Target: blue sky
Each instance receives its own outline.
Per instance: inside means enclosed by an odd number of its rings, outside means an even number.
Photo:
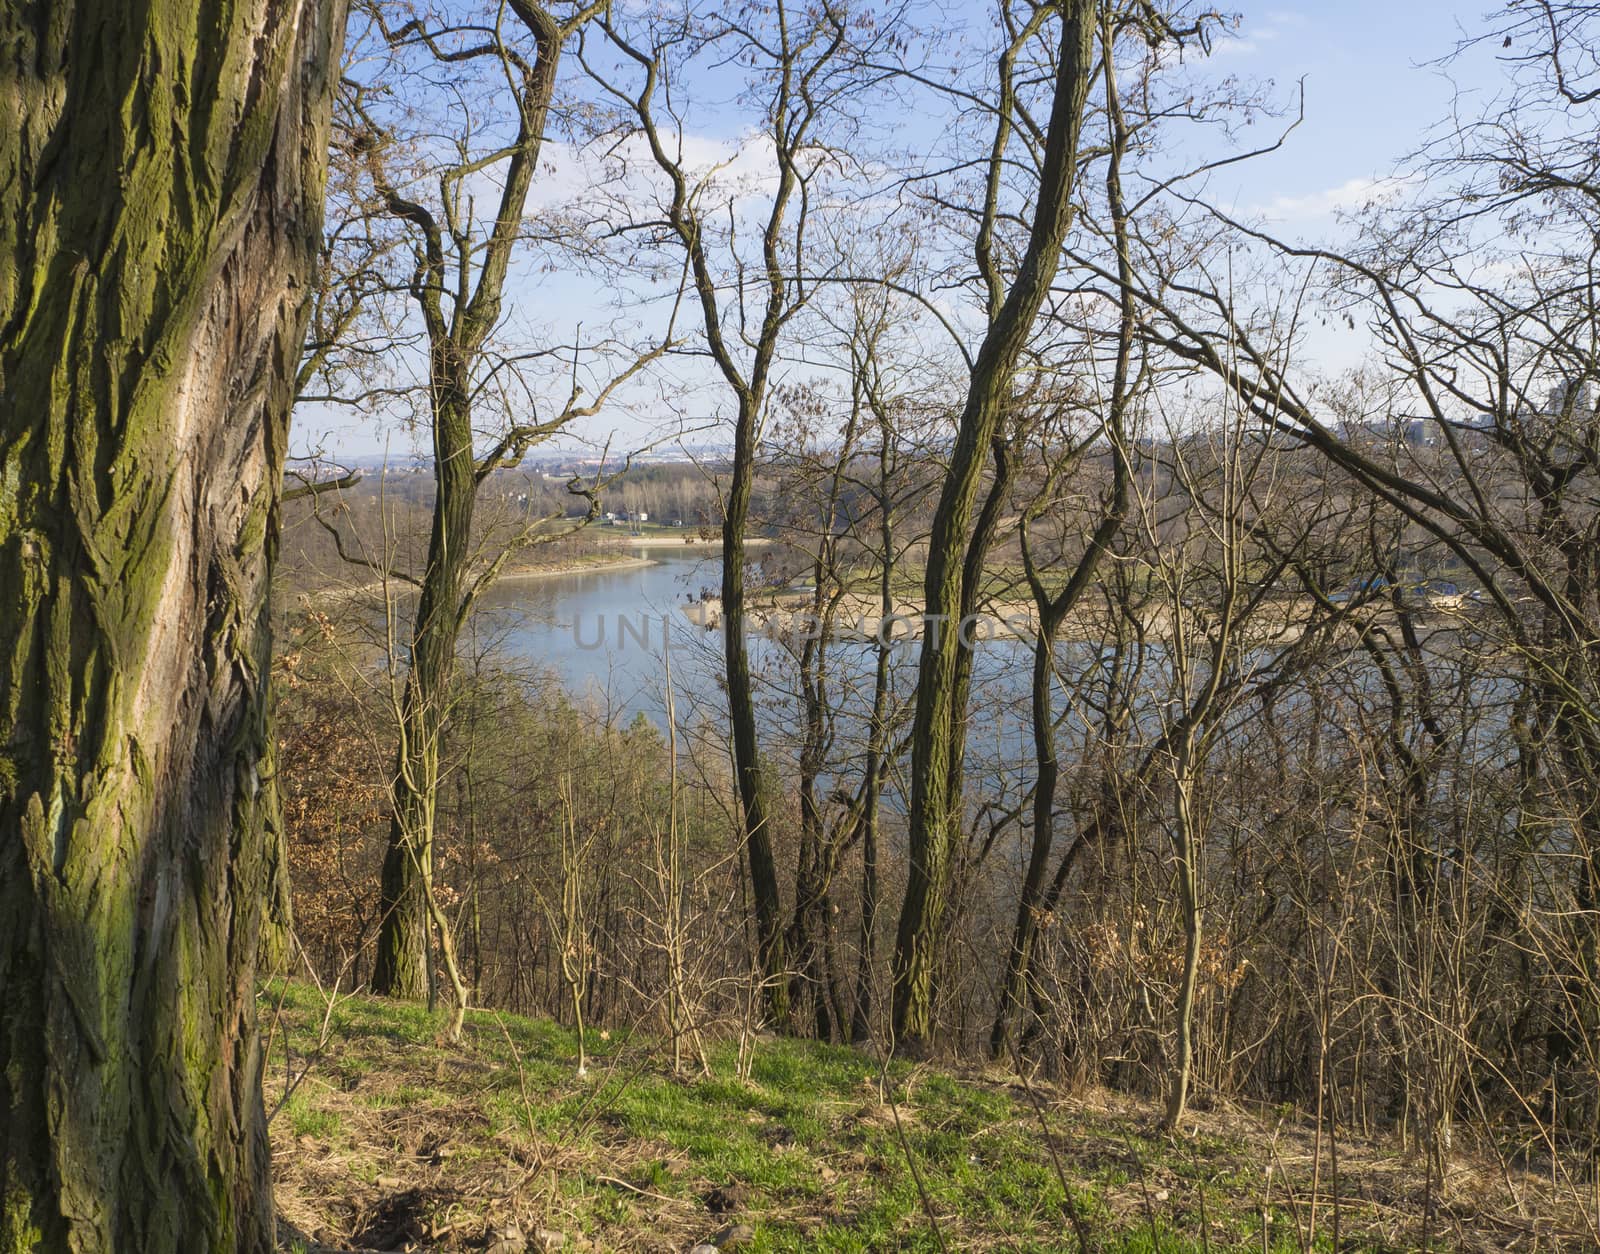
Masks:
[[[1237,34],[1218,42],[1208,68],[1260,83],[1269,81],[1278,100],[1291,102],[1304,79],[1305,119],[1280,150],[1230,168],[1214,178],[1208,191],[1213,202],[1246,216],[1264,216],[1281,236],[1335,242],[1345,232],[1337,211],[1357,208],[1449,112],[1458,93],[1465,93],[1465,112],[1474,113],[1504,85],[1495,44],[1474,47],[1447,65],[1438,64],[1463,38],[1484,33],[1486,7],[1430,0],[1355,1],[1317,5],[1245,5]],[[416,451],[416,435],[384,429],[373,420],[336,412],[314,411],[297,416],[294,444],[298,453],[317,442],[348,456],[388,451],[403,458]],[[590,323],[603,314],[604,298],[588,280],[544,274],[534,283],[514,282],[508,302],[513,320],[534,334],[543,310],[593,308]],[[650,427],[648,393],[634,393],[634,413],[625,405],[588,423],[582,434],[596,444],[615,431],[619,447],[640,444]],[[1320,367],[1334,371],[1357,363],[1365,347],[1361,333],[1319,331],[1309,345]],[[980,0],[965,0],[959,7],[980,22],[989,7]],[[1258,128],[1264,140],[1276,124],[1270,118]]]
[[[1239,209],[1272,209],[1283,226],[1314,234],[1332,227],[1326,208],[1359,192],[1359,182],[1392,174],[1396,165],[1448,111],[1458,88],[1480,103],[1501,87],[1494,47],[1476,46],[1445,67],[1435,63],[1464,37],[1485,30],[1484,7],[1431,0],[1355,1],[1315,5],[1246,8],[1238,37],[1217,48],[1216,65],[1234,68],[1241,74],[1273,79],[1281,96],[1289,97],[1301,77],[1305,80],[1306,118],[1282,150],[1236,168]]]

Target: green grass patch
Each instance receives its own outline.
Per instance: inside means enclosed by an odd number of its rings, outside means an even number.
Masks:
[[[1107,1254],[1246,1251],[1285,1254],[1303,1249],[1309,1136],[1291,1120],[1195,1115],[1196,1127],[1176,1139],[1159,1134],[1157,1107],[1124,1098],[1082,1100],[1043,1088],[1049,1142],[1025,1088],[1005,1073],[963,1072],[879,1060],[855,1049],[782,1039],[758,1041],[748,1079],[740,1078],[733,1044],[710,1045],[710,1073],[672,1074],[664,1051],[644,1035],[589,1034],[589,1076],[576,1077],[576,1037],[558,1023],[483,1012],[470,1012],[460,1045],[443,1041],[444,1016],[365,997],[343,999],[330,1015],[316,990],[281,982],[263,989],[260,1015],[272,1031],[267,1100],[271,1110],[286,1076],[311,1070],[273,1121],[278,1197],[287,1218],[305,1232],[323,1228],[359,1244],[352,1217],[412,1206],[417,1230],[445,1232],[428,1249],[478,1249],[498,1222],[552,1228],[591,1250],[685,1248],[737,1220],[754,1229],[751,1251],[887,1251],[1075,1249],[1067,1193]],[[1341,1250],[1370,1252],[1414,1249],[1420,1171],[1382,1145],[1365,1146],[1341,1143]],[[1274,1154],[1285,1157],[1302,1201],[1286,1203],[1283,1170],[1267,1181]],[[1540,1249],[1578,1249],[1553,1222],[1542,1228]],[[1323,1192],[1314,1249],[1326,1249],[1330,1198]],[[1489,1213],[1476,1196],[1464,1216]]]

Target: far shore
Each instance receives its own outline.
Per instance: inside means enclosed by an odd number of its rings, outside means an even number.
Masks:
[[[828,629],[835,638],[883,642],[921,639],[926,620],[921,600],[895,598],[891,614],[884,616],[878,595],[851,592],[840,597],[834,605]],[[961,626],[964,640],[1017,640],[1032,643],[1038,634],[1038,613],[1033,600],[987,600]],[[1290,597],[1264,601],[1242,631],[1242,642],[1253,648],[1291,645],[1311,621],[1314,606],[1307,598]],[[747,619],[754,630],[803,631],[810,629],[810,594],[769,593],[750,597]],[[1062,642],[1092,642],[1104,639],[1111,629],[1104,605],[1080,605],[1061,621],[1056,639]],[[1145,631],[1164,641],[1174,635],[1175,619],[1170,605],[1152,601],[1140,613]],[[1424,621],[1429,627],[1447,629],[1460,623],[1466,608],[1461,598],[1439,598],[1430,604]],[[710,630],[721,624],[722,601],[711,595],[678,607],[690,622]],[[1185,606],[1184,616],[1190,631],[1204,640],[1212,627],[1212,614],[1203,606]],[[1384,616],[1383,606],[1372,606],[1371,613],[1355,620],[1360,622]]]
[[[602,560],[585,561],[581,560],[546,566],[505,569],[497,578],[496,582],[526,581],[560,577],[589,573],[606,573],[647,567],[659,564],[655,559],[635,556],[619,557]]]
[[[671,548],[680,547],[721,548],[723,543],[720,536],[708,540],[697,535],[686,535],[662,532],[645,535],[619,537],[628,547],[643,548]],[[747,537],[744,542],[746,548],[767,546],[775,542],[768,537]],[[613,537],[605,537],[609,542]]]
[[[549,565],[505,568],[496,578],[495,583],[533,581],[591,573],[607,573],[644,568],[658,564],[656,559],[638,556],[617,556],[609,558],[577,559]],[[384,585],[381,580],[371,580],[358,585],[325,587],[305,593],[308,597],[340,601],[348,601],[380,593]],[[396,579],[392,586],[402,591],[411,586]]]
[[[668,549],[680,546],[707,549],[721,549],[721,537],[711,539],[667,533],[653,535],[603,537],[612,556],[604,550],[575,559],[552,564],[509,568],[499,574],[495,582],[525,582],[592,573],[611,573],[644,568],[659,564],[660,558],[622,554],[623,549]],[[346,601],[378,594],[384,585],[378,579],[355,585],[334,585],[311,590],[303,594],[315,599]],[[761,547],[776,543],[769,537],[750,537],[745,540],[746,547]],[[410,586],[396,579],[392,586],[402,590]]]

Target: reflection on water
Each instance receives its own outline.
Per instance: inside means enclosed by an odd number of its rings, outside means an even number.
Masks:
[[[623,723],[641,713],[659,724],[664,721],[666,657],[669,650],[678,713],[724,719],[721,631],[693,623],[683,611],[705,594],[716,595],[720,576],[719,553],[714,549],[679,546],[636,550],[653,564],[500,582],[484,597],[475,627],[478,646],[491,645],[503,656],[549,670],[577,698]],[[794,727],[793,666],[782,648],[759,631],[751,632],[749,650],[761,717],[776,725]],[[1026,694],[1027,650],[1013,642],[994,641],[980,648],[974,691],[988,711],[998,711],[1002,687],[1008,699]],[[833,696],[843,709],[869,709],[875,662],[875,647],[858,639],[837,642],[832,649]],[[909,686],[915,675],[917,644],[902,640],[894,653],[897,686]]]
[[[669,658],[678,720],[726,725],[721,631],[696,625],[683,611],[704,594],[715,595],[721,572],[717,549],[679,546],[637,550],[653,564],[502,582],[487,593],[464,649],[492,647],[501,657],[548,671],[600,717],[624,724],[641,715],[664,728],[667,663]],[[1033,751],[1028,713],[1032,647],[1014,639],[985,640],[976,650],[968,728],[967,778],[997,796],[1024,786],[1031,775]],[[876,646],[856,638],[836,641],[829,651],[828,701],[843,717],[830,757],[841,767],[858,757],[871,705],[876,665]],[[802,723],[793,660],[783,646],[755,630],[749,636],[749,653],[764,744],[792,751]],[[1100,644],[1059,641],[1055,707],[1069,739],[1098,720],[1077,682],[1114,664]],[[1171,714],[1172,677],[1160,642],[1145,641],[1142,681],[1131,716],[1133,725],[1153,737]],[[920,645],[912,640],[899,642],[891,655],[894,696],[903,702],[914,689]],[[1358,655],[1344,674],[1358,692],[1377,683]],[[1291,711],[1307,698],[1292,686],[1278,697],[1279,711]],[[1248,653],[1245,669],[1271,665],[1272,648]],[[1451,633],[1438,633],[1439,664],[1447,671]],[[1256,728],[1248,718],[1222,734],[1250,738]],[[892,784],[884,803],[895,805]]]

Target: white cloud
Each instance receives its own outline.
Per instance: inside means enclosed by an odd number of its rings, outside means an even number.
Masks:
[[[1252,213],[1273,222],[1304,222],[1359,210],[1369,205],[1391,202],[1405,193],[1412,184],[1412,180],[1401,178],[1387,178],[1355,177],[1331,187],[1301,195],[1279,196],[1267,202],[1252,207]]]
[[[664,206],[670,195],[670,184],[657,166],[642,136],[632,135],[619,142],[597,142],[582,146],[547,142],[543,155],[543,169],[530,194],[529,209],[555,209],[582,204],[592,207],[603,197],[621,204]],[[730,141],[691,134],[678,138],[669,134],[662,137],[669,153],[681,161],[686,176],[703,201],[724,205],[732,199],[742,217],[750,201],[765,201],[777,184],[778,174],[771,137],[758,133]]]
[[[1246,21],[1240,28],[1231,27],[1213,40],[1209,56],[1212,60],[1227,58],[1245,59],[1261,51],[1263,47],[1279,40],[1288,29],[1301,25],[1304,20],[1302,15],[1288,11],[1279,10],[1266,13],[1259,18]]]

